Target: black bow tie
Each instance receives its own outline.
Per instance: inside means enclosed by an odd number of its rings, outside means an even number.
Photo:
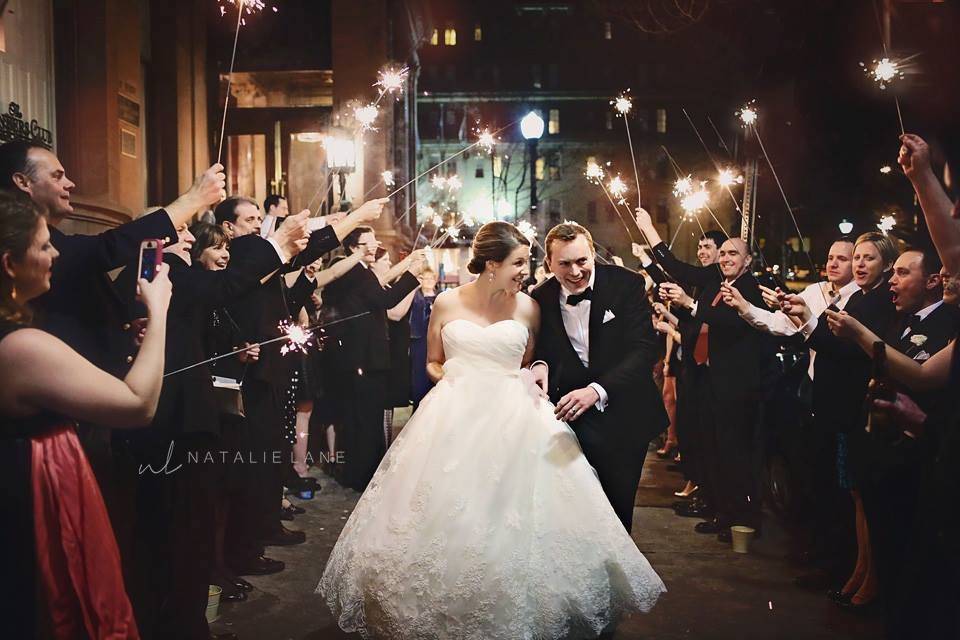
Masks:
[[[588,286],[582,293],[578,294],[572,294],[567,297],[566,302],[567,305],[576,306],[582,301],[586,300],[590,300],[592,297],[592,288]]]

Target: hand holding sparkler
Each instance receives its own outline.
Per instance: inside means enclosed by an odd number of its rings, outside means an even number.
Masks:
[[[355,218],[360,224],[365,223],[372,222],[379,219],[385,205],[389,202],[389,198],[377,198],[363,203],[349,214],[346,218]]]
[[[305,249],[309,238],[307,227],[310,211],[307,209],[297,214],[289,215],[282,225],[276,228],[271,237],[280,249],[286,256],[288,261]]]
[[[681,286],[675,283],[667,282],[660,284],[659,289],[661,300],[675,304],[688,309],[693,307],[694,301],[684,290]]]
[[[652,247],[663,242],[653,223],[650,214],[641,207],[636,209],[635,214],[635,220],[638,227],[650,246]]]
[[[250,347],[245,351],[243,351],[238,354],[238,360],[242,363],[254,363],[258,361],[260,352],[260,345],[247,342],[244,342],[243,347]]]
[[[900,137],[902,143],[897,160],[907,178],[914,181],[922,176],[932,175],[929,145],[921,138],[914,134],[905,134]]]
[[[736,287],[729,283],[725,282],[721,284],[720,293],[724,303],[733,308],[741,315],[747,313],[750,304],[743,296]]]
[[[415,276],[420,276],[427,266],[427,257],[425,249],[419,249],[412,252],[405,260],[409,260],[409,265],[407,270]]]
[[[760,284],[759,287],[764,303],[772,309],[780,309],[785,294],[778,286],[775,290]]]
[[[839,312],[828,309],[826,313],[828,325],[831,331],[839,337],[849,338],[855,340],[863,333],[867,331],[866,327],[855,318],[844,311]]]
[[[226,180],[223,166],[218,163],[213,165],[197,177],[190,189],[165,208],[176,228],[188,223],[197,212],[217,204],[226,198],[225,188]]]
[[[780,309],[787,315],[800,319],[803,324],[809,323],[812,318],[812,312],[802,297],[796,294],[784,294],[780,304]]]

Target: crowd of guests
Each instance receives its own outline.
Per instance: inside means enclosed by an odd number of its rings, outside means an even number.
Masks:
[[[700,237],[695,266],[676,259],[644,210],[638,210],[637,224],[650,244],[652,256],[637,244],[633,248],[647,277],[656,328],[665,335],[664,400],[672,419],[660,455],[676,454],[685,480],[674,506],[677,515],[701,519],[693,529],[730,543],[732,525],[748,526],[761,536],[764,454],[772,422],[764,414],[776,409],[774,389],[783,372],[776,353],[798,348],[805,352],[803,377],[796,389],[797,411],[805,414],[800,486],[808,506],[803,522],[805,550],[801,557],[811,570],[797,578],[798,586],[820,588],[839,606],[850,611],[882,610],[888,638],[960,637],[957,578],[960,568],[956,542],[958,426],[956,340],[960,318],[957,277],[960,273],[960,213],[935,175],[929,145],[916,135],[904,135],[898,161],[914,188],[926,222],[908,243],[879,231],[835,239],[825,257],[826,279],[797,292],[761,284],[745,241],[713,229]],[[946,188],[953,188],[948,163],[942,162]]]
[[[290,497],[308,499],[320,488],[309,467],[317,461],[342,485],[363,492],[394,437],[393,408],[416,406],[431,387],[426,371],[426,334],[438,279],[419,250],[393,264],[371,226],[387,202],[381,198],[321,219],[289,212],[285,198],[271,194],[262,205],[244,196],[225,197],[223,169],[214,164],[176,201],[98,236],[66,235],[57,228],[71,213],[71,182],[55,153],[31,143],[11,142],[0,146],[0,368],[11,373],[0,390],[0,545],[9,574],[0,584],[4,620],[16,637],[210,638],[205,612],[209,585],[218,585],[226,602],[242,602],[253,587],[243,576],[283,572],[284,564],[265,555],[268,546],[302,544],[306,534],[283,525],[304,511]],[[922,139],[906,134],[898,160],[916,192],[929,231],[906,245],[881,232],[837,238],[826,255],[826,278],[799,293],[760,284],[747,243],[716,229],[700,237],[696,266],[677,259],[642,208],[635,219],[651,250],[635,249],[649,282],[654,325],[665,337],[664,359],[658,368],[670,425],[661,456],[677,455],[684,477],[676,514],[701,519],[694,530],[729,542],[734,524],[762,531],[764,418],[782,371],[775,354],[790,344],[808,353],[798,396],[811,416],[806,433],[809,559],[816,570],[798,582],[832,587],[827,596],[851,611],[882,603],[890,637],[958,637],[957,466],[960,408],[952,395],[960,367],[954,358],[959,315],[960,221]],[[165,246],[154,277],[141,271],[141,243],[152,238]],[[299,349],[281,336],[294,325],[313,331],[320,348]]]
[[[288,497],[310,498],[319,487],[308,466],[322,460],[342,484],[363,491],[389,444],[392,408],[416,402],[426,393],[424,337],[436,280],[419,250],[392,266],[369,224],[378,219],[387,200],[369,201],[351,211],[320,218],[288,213],[286,199],[272,195],[261,205],[245,196],[225,197],[223,167],[214,164],[175,202],[96,236],[66,235],[57,228],[73,211],[69,198],[74,185],[56,155],[40,145],[13,141],[0,146],[0,368],[11,373],[0,390],[0,498],[5,576],[0,597],[6,629],[14,637],[211,638],[206,616],[210,584],[222,588],[221,602],[243,602],[254,586],[243,577],[283,571],[284,563],[264,555],[268,546],[302,544],[306,534],[283,524],[304,511]],[[153,239],[164,249],[154,276],[143,269],[142,243]],[[317,332],[305,350],[282,338],[295,325]],[[323,431],[309,448],[310,422]],[[324,268],[323,259],[341,253]]]

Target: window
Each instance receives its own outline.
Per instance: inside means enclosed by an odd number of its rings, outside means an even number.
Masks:
[[[493,177],[500,178],[502,173],[502,157],[498,155],[493,157]]]
[[[536,166],[535,175],[537,180],[544,180],[544,172],[545,162],[543,157],[539,157],[536,161]]]
[[[558,134],[560,131],[560,118],[559,109],[549,109],[548,133],[552,135]]]
[[[482,159],[477,162],[475,173],[475,178],[481,179],[484,178],[484,162]]]
[[[612,112],[608,111],[607,110],[606,115],[605,127],[608,131],[613,129],[613,117]]]
[[[666,109],[662,108],[658,108],[656,112],[656,128],[657,132],[662,134],[667,132],[667,114]]]
[[[455,28],[451,27],[447,27],[444,31],[444,44],[448,46],[455,46],[457,43],[457,33]]]
[[[587,204],[587,219],[588,223],[597,223],[597,212],[596,201],[590,200]]]
[[[561,171],[562,157],[560,151],[556,151],[547,155],[548,165],[548,173],[550,180],[557,181],[561,180]]]
[[[604,23],[604,40],[612,40],[612,23],[608,21]]]
[[[439,33],[438,29],[433,29],[430,40],[430,45],[437,46],[439,43]]]
[[[482,29],[481,25],[477,24],[474,29],[474,41],[478,42],[482,40]]]

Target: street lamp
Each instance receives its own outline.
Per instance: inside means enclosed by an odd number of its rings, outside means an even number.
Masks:
[[[854,225],[844,218],[838,225],[841,234],[846,235],[850,234],[852,232]]]
[[[528,142],[530,165],[531,189],[530,201],[531,217],[538,206],[536,186],[537,144],[544,131],[544,122],[541,116],[535,111],[530,111],[520,122],[521,133]]]

